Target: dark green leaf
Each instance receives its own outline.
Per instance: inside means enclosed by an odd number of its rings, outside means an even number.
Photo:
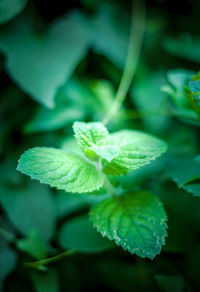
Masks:
[[[109,240],[105,239],[99,234],[97,232],[90,221],[89,220],[88,216],[80,216],[82,217],[77,217],[73,219],[68,220],[61,228],[59,236],[59,241],[62,247],[70,249],[75,249],[81,252],[91,253],[92,252],[99,252],[109,248],[113,247],[113,245]]]
[[[86,19],[78,12],[74,12],[67,15],[61,19],[53,23],[45,35],[38,35],[38,34],[27,19],[19,20],[11,24],[9,28],[5,28],[0,34],[0,48],[7,58],[6,67],[9,74],[14,81],[27,93],[40,103],[48,107],[54,107],[54,100],[56,92],[61,85],[70,77],[78,63],[81,61],[87,52],[89,41],[90,43],[90,32]]]
[[[4,23],[10,20],[11,19],[21,11],[25,6],[28,0],[1,0],[0,3],[0,24]]]
[[[1,184],[0,191],[0,201],[10,220],[22,234],[28,236],[30,231],[34,229],[38,231],[43,238],[47,240],[51,238],[53,234],[55,225],[55,216],[56,214],[54,198],[47,188],[35,182],[30,182],[26,188],[16,188],[6,187]]]
[[[59,281],[57,272],[54,270],[49,270],[48,272],[44,273],[38,273],[36,272],[32,274],[32,279],[35,289],[36,292],[59,292]]]
[[[20,239],[17,241],[17,245],[19,249],[27,253],[31,256],[38,260],[44,259],[47,255],[47,246],[45,242],[38,232],[35,230],[30,230],[29,234],[27,238]]]
[[[0,245],[0,291],[2,288],[3,282],[8,275],[13,271],[16,266],[17,262],[17,256],[16,252],[12,249],[6,246],[2,247]]]
[[[171,291],[182,292],[183,290],[183,280],[178,276],[174,276],[160,275],[156,275],[156,280],[161,291],[166,292],[173,292]]]
[[[120,197],[112,198],[105,200],[92,208],[90,215],[92,221],[94,225],[101,234],[111,240],[114,240],[116,244],[122,246],[124,250],[128,250],[131,254],[135,254],[143,258],[147,257],[148,258],[153,259],[156,255],[160,253],[162,247],[165,243],[165,238],[167,234],[166,230],[167,226],[166,223],[167,219],[166,214],[159,199],[150,193],[143,191],[139,192],[127,193]]]

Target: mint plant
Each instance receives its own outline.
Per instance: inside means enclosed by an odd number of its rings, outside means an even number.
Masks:
[[[171,99],[175,107],[174,113],[177,117],[184,118],[184,120],[195,123],[197,125],[199,125],[200,115],[199,105],[200,85],[200,73],[195,74],[195,72],[181,69],[170,70],[167,74],[169,85],[162,86],[161,90],[167,94]]]
[[[59,149],[42,147],[36,147],[27,151],[21,156],[18,166],[18,170],[34,179],[67,192],[78,193],[92,192],[104,187],[108,195],[108,198],[93,206],[89,214],[94,226],[103,236],[115,241],[115,243],[132,254],[136,254],[141,257],[153,259],[160,251],[165,242],[167,216],[160,200],[154,195],[147,191],[133,191],[117,193],[109,179],[109,175],[117,176],[126,174],[149,163],[166,151],[167,147],[165,143],[159,139],[139,131],[129,130],[124,130],[110,134],[105,126],[99,122],[83,123],[85,122],[75,122],[73,126],[76,141],[80,147],[81,152],[74,152],[72,148],[67,152]]]
[[[99,1],[85,0],[48,2],[48,9],[45,1],[19,0],[0,0],[0,7],[0,178],[0,291],[59,292],[65,291],[82,292],[86,291],[133,292],[161,292],[200,291],[200,138],[200,46],[199,21],[200,1],[185,0],[177,8],[168,0],[156,1],[137,0],[127,1]],[[166,143],[169,150],[163,155],[166,150]]]

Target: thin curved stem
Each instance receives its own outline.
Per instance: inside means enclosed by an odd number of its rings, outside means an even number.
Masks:
[[[76,250],[74,249],[70,250],[68,250],[55,256],[42,260],[38,261],[31,262],[27,262],[26,261],[25,266],[35,268],[41,270],[46,270],[45,264],[46,265],[50,263],[55,262],[65,257],[67,257],[74,254],[75,252],[76,254]]]
[[[113,117],[119,109],[123,103],[125,99],[131,84],[134,75],[136,70],[140,54],[145,25],[145,9],[144,4],[142,0],[134,0],[133,3],[132,9],[131,26],[129,42],[127,56],[124,69],[122,76],[116,95],[115,99],[112,105],[110,110],[105,117],[102,122],[106,125]]]

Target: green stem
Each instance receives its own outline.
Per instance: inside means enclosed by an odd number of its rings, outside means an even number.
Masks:
[[[6,240],[9,242],[12,242],[14,239],[13,235],[7,231],[1,228],[0,229],[0,236],[1,236]]]
[[[108,193],[112,195],[113,197],[117,197],[117,195],[114,188],[110,182],[106,175],[105,174],[104,186]]]
[[[135,0],[133,3],[131,26],[130,36],[127,55],[126,61],[124,69],[122,76],[116,95],[115,99],[112,105],[110,110],[105,117],[102,122],[106,125],[114,116],[121,106],[125,99],[131,84],[134,75],[137,67],[138,62],[141,49],[142,42],[145,24],[145,11],[144,4],[142,0]]]
[[[25,266],[34,268],[42,270],[45,270],[46,269],[45,266],[46,265],[50,263],[55,262],[65,257],[67,257],[72,255],[77,252],[76,251],[75,249],[71,249],[73,250],[69,250],[52,257],[42,260],[33,262],[27,262],[26,261]]]

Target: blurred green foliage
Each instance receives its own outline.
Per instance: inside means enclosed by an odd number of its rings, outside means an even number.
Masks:
[[[142,194],[142,190],[146,190],[159,198],[163,203],[168,219],[168,237],[161,253],[153,261],[129,254],[100,235],[92,226],[87,215],[91,206],[94,211],[97,203],[108,197],[104,188],[91,194],[74,194],[52,189],[28,178],[16,170],[18,158],[25,150],[38,146],[52,147],[79,151],[73,137],[72,124],[76,121],[101,121],[112,107],[124,67],[127,51],[131,18],[131,1],[98,1],[92,0],[60,1],[49,3],[37,0],[0,0],[0,160],[0,291],[40,292],[85,291],[156,291],[173,291],[200,291],[199,271],[200,267],[200,195],[199,148],[200,104],[199,100],[200,86],[199,64],[200,60],[200,41],[199,22],[200,2],[196,0],[185,0],[180,3],[168,0],[146,0],[144,4],[146,15],[145,29],[139,61],[132,83],[123,105],[108,124],[109,132],[126,129],[139,130],[155,135],[168,143],[168,152],[150,164],[137,169],[122,177],[111,177],[111,182],[119,192]]]

